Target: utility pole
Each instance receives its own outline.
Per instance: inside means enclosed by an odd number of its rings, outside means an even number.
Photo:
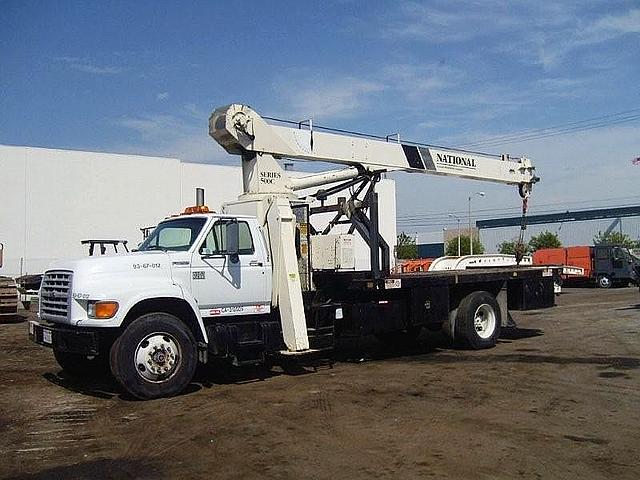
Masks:
[[[457,222],[457,256],[460,257],[461,255],[461,220],[459,216],[451,213],[447,215],[452,218],[455,218]]]

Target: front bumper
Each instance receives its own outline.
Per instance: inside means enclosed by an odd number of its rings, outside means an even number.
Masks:
[[[48,323],[43,323],[36,321],[29,321],[29,337],[34,343],[61,351],[94,356],[107,353],[117,334],[111,329],[97,329],[77,328]]]

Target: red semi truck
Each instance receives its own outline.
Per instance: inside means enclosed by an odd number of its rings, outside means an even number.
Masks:
[[[594,283],[601,288],[608,288],[612,286],[627,286],[630,282],[636,285],[640,284],[640,259],[632,254],[628,248],[614,245],[598,245],[594,246],[576,246],[560,248],[542,249],[533,253],[533,261],[534,265],[563,265],[580,267],[584,269],[584,275],[568,277],[564,280],[586,283]]]

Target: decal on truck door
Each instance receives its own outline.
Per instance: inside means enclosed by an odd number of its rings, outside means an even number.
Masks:
[[[254,304],[256,305],[236,306],[217,307],[213,306],[201,306],[200,310],[203,317],[235,316],[236,315],[248,315],[265,314],[270,313],[270,304]]]

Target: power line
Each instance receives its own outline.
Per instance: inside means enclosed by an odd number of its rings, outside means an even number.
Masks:
[[[617,201],[615,202],[635,200],[640,199],[640,195],[632,195],[634,196],[612,197],[605,198],[575,201],[557,202],[550,202],[531,205],[531,207],[537,211],[540,207],[589,204],[595,206],[594,203]],[[456,214],[459,216],[468,214],[466,210],[458,210],[460,211],[442,212],[428,212],[417,214],[401,215],[397,216],[398,220],[426,219],[442,217],[448,217],[449,214]],[[481,208],[473,210],[475,213],[519,211],[521,208],[519,205],[513,207],[491,208]],[[606,205],[597,205],[598,208],[606,208]]]
[[[506,140],[514,136],[535,133],[541,133],[546,131],[590,122],[618,116],[625,115],[637,112],[640,112],[640,108],[624,111],[577,121],[565,123],[543,128],[529,129],[522,130],[503,135],[496,136],[464,144],[462,145],[472,145],[481,144],[489,141]]]
[[[430,218],[410,220],[398,220],[397,225],[402,228],[429,227],[441,227],[444,225],[453,225],[457,222],[452,221],[447,214],[447,218]],[[546,209],[542,210],[530,211],[530,214],[535,215],[541,215],[553,213],[558,213],[557,209]],[[627,205],[601,205],[596,208],[615,208],[634,207],[638,205],[636,204]],[[496,218],[492,215],[483,214],[485,215],[474,215],[474,221],[487,220]],[[550,222],[553,223],[562,223],[560,222]]]
[[[466,143],[459,145],[462,147],[489,147],[506,144],[543,138],[599,128],[617,124],[631,122],[640,119],[640,108],[634,109],[567,123],[555,125],[550,127],[523,130],[515,132]]]
[[[314,124],[312,129],[345,135],[356,136],[387,142],[396,142],[389,136],[382,136],[349,130],[323,126]],[[492,157],[500,158],[501,154],[495,154],[483,152],[456,147],[438,145],[415,141],[402,139],[399,143],[406,145],[410,145],[429,148],[433,148],[455,150],[465,153],[474,154]],[[273,122],[296,126],[300,129],[304,126],[306,126],[305,121],[299,122],[277,118],[278,117],[263,116],[264,119]]]
[[[472,147],[490,148],[502,145],[541,139],[616,125],[640,120],[640,108],[633,109],[547,127],[534,129],[527,129],[507,134],[487,138],[454,146],[443,146],[408,140],[402,140],[401,144],[413,145],[434,148],[441,148],[488,156],[499,157],[499,155],[472,150],[468,149]],[[343,129],[314,125],[314,129],[321,130],[334,133],[352,135],[389,142],[389,137],[369,134]],[[265,116],[264,118],[273,122],[292,125],[302,128],[304,122],[298,122]]]
[[[640,120],[640,115],[635,115],[635,116],[614,121],[602,123],[585,127],[576,127],[550,133],[543,135],[533,136],[518,138],[513,140],[483,145],[486,147],[495,147],[499,145],[504,145],[542,139],[550,137],[564,135],[570,133],[576,133],[621,124],[630,122]]]

